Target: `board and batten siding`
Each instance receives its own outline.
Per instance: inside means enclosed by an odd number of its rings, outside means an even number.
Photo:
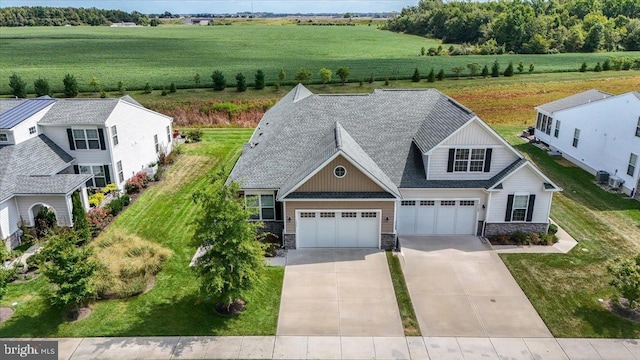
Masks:
[[[549,208],[552,198],[552,192],[543,191],[543,182],[529,167],[524,167],[513,174],[506,180],[502,182],[503,188],[501,191],[492,193],[490,199],[489,213],[487,215],[487,222],[496,223],[504,223],[508,199],[508,195],[512,195],[517,192],[528,193],[531,195],[536,195],[532,221],[534,223],[544,223],[548,222]]]
[[[295,192],[381,192],[385,191],[378,185],[348,161],[342,156],[338,156],[328,164],[321,170],[299,187]],[[338,166],[343,166],[346,170],[346,175],[342,178],[337,178],[334,174],[334,169]]]
[[[173,141],[172,134],[173,130],[171,118],[149,110],[128,103],[121,100],[114,109],[106,122],[105,137],[113,157],[112,166],[112,180],[121,190],[124,186],[126,181],[151,163],[158,161],[158,154],[155,150],[154,135],[158,135],[159,147],[168,153],[172,150]],[[118,160],[122,162],[124,181],[120,182],[118,178],[117,164]],[[114,145],[111,129],[115,124],[118,137],[118,145]],[[171,138],[167,136],[166,126],[170,127],[169,133]]]
[[[10,198],[0,204],[0,239],[4,240],[10,236],[18,230],[18,222],[20,221],[20,217],[17,210],[15,202],[13,198]]]
[[[61,195],[59,196],[20,196],[16,197],[16,201],[20,217],[30,226],[34,225],[31,219],[30,210],[34,205],[43,204],[51,207],[55,210],[57,222],[59,226],[71,226],[72,224],[70,203],[71,203],[70,197]]]
[[[430,180],[488,180],[519,158],[494,135],[474,121],[468,124],[456,134],[435,149],[429,158],[429,167],[427,177]],[[464,148],[479,148],[483,149],[492,148],[490,172],[447,172],[449,153],[449,148],[455,148],[458,146]]]
[[[286,210],[285,221],[287,234],[296,234],[296,210],[381,210],[381,233],[394,233],[394,213],[395,201],[342,201],[336,200],[334,201],[287,201],[285,204]],[[390,221],[385,221],[388,216]]]

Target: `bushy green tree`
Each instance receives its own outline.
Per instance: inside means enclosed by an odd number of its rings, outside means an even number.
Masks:
[[[583,62],[579,70],[579,72],[586,72],[587,70],[587,66],[586,62]]]
[[[596,22],[590,29],[586,36],[584,41],[583,50],[587,52],[594,52],[602,49],[604,42],[604,35],[605,29],[603,23]]]
[[[419,71],[417,67],[416,67],[412,76],[412,82],[419,82],[421,80],[421,76]]]
[[[235,78],[236,80],[236,88],[237,92],[245,92],[247,89],[246,78],[242,73],[238,73]]]
[[[42,256],[45,261],[42,267],[42,273],[47,278],[49,285],[47,292],[47,296],[52,305],[66,307],[77,312],[81,306],[87,303],[95,294],[93,277],[99,265],[91,258],[91,250],[87,247],[77,247],[78,240],[74,232],[67,232],[62,234],[54,235],[48,238],[46,246],[42,249]]]
[[[435,71],[432,67],[427,77],[427,82],[428,82],[432,83],[436,81]]]
[[[79,192],[75,192],[72,196],[72,211],[73,227],[78,237],[78,241],[85,243],[91,240],[91,231],[84,207],[83,207]]]
[[[203,292],[213,297],[215,301],[227,307],[235,301],[244,297],[247,291],[251,290],[263,277],[264,262],[263,258],[264,252],[262,245],[255,235],[263,223],[247,221],[254,215],[252,210],[246,208],[242,198],[237,196],[240,189],[239,184],[235,182],[225,183],[222,171],[216,178],[211,179],[211,185],[205,190],[196,191],[193,196],[193,200],[198,206],[199,210],[194,221],[195,229],[193,237],[195,244],[207,250],[197,261],[195,268],[196,275],[200,279]]]
[[[196,88],[198,88],[200,87],[201,79],[201,75],[198,73],[197,72],[194,76],[194,81]]]
[[[436,76],[437,80],[441,81],[444,80],[445,77],[445,73],[443,69],[440,69],[440,70]]]
[[[640,255],[636,255],[635,258],[629,259],[616,259],[608,268],[608,272],[613,278],[610,283],[618,292],[623,297],[627,299],[632,307],[637,307],[640,299]]]
[[[512,77],[514,74],[514,70],[512,61],[511,63],[510,61],[506,69],[505,70],[503,75],[506,77]]]
[[[118,81],[117,86],[117,90],[120,94],[121,95],[125,95],[126,93],[126,88],[123,81]]]
[[[295,76],[295,80],[299,83],[303,83],[310,79],[312,75],[312,73],[307,69],[303,67],[300,67],[297,71]]]
[[[333,74],[331,70],[327,68],[321,68],[318,73],[318,74],[321,78],[323,85],[323,87],[326,87],[326,84],[331,81],[332,76]]]
[[[499,60],[495,59],[492,65],[491,72],[491,76],[494,77],[499,77],[500,75],[500,66],[498,61]]]
[[[92,77],[89,82],[89,84],[94,90],[96,92],[99,90],[100,82],[96,77]]]
[[[11,92],[15,97],[22,98],[26,98],[27,95],[26,90],[26,82],[24,82],[20,76],[15,73],[13,73],[9,78],[9,87],[11,88]]]
[[[456,76],[456,79],[459,79],[462,72],[463,72],[464,68],[463,66],[456,66],[451,68],[452,73]]]
[[[535,69],[534,64],[532,63],[529,64],[529,68],[528,72],[530,73],[533,73]]]
[[[600,63],[601,62],[597,62],[594,68],[594,72],[600,72],[602,71],[602,67]]]
[[[265,86],[265,75],[263,71],[261,70],[257,70],[255,76],[255,82],[254,87],[256,90],[260,90],[264,88]]]
[[[213,83],[213,89],[216,91],[221,91],[225,89],[226,85],[226,81],[224,76],[222,72],[218,70],[215,70],[211,76]]]
[[[342,85],[346,85],[345,84],[350,73],[349,68],[347,67],[341,67],[336,71],[336,75],[340,78]]]
[[[177,92],[177,88],[175,82],[171,82],[170,86],[169,87],[169,92],[171,93],[175,93]]]
[[[470,73],[471,76],[474,77],[477,75],[480,70],[480,64],[476,63],[469,63],[465,66],[469,69]]]
[[[37,97],[44,96],[50,96],[51,94],[51,90],[48,82],[46,79],[38,78],[38,79],[34,81],[34,89]]]
[[[524,70],[524,65],[522,61],[521,60],[518,64],[517,71],[518,69],[518,73],[522,74]]]
[[[484,65],[481,72],[481,76],[484,78],[488,77],[489,75],[489,70],[487,65]]]
[[[152,93],[153,89],[149,82],[146,82],[146,83],[143,89],[143,93],[148,94]]]
[[[611,64],[610,59],[606,59],[603,63],[602,65],[602,69],[603,71],[607,71],[611,70]]]
[[[278,79],[280,83],[284,82],[284,81],[286,78],[286,74],[285,70],[281,68],[278,73]]]

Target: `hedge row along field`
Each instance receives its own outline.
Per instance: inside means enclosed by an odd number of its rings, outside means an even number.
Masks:
[[[227,79],[232,80],[238,72],[244,73],[250,86],[256,69],[264,70],[267,84],[277,81],[279,69],[284,69],[286,73],[285,83],[293,82],[296,71],[302,66],[312,72],[310,82],[320,83],[319,68],[328,68],[334,71],[345,65],[350,69],[349,80],[356,81],[374,76],[378,80],[409,79],[416,67],[426,75],[432,67],[438,72],[441,68],[451,77],[451,68],[472,63],[491,66],[496,57],[504,70],[509,62],[535,65],[535,73],[577,71],[585,61],[590,67],[613,56],[640,59],[640,52],[538,55],[460,56],[420,56],[421,48],[438,47],[437,41],[417,36],[394,33],[363,25],[345,27],[278,25],[255,24],[243,26],[212,26],[208,27],[182,26],[125,28],[89,27],[57,27],[3,28],[0,37],[0,94],[9,94],[8,77],[15,72],[28,84],[28,92],[33,93],[33,82],[39,78],[46,78],[55,92],[62,91],[62,78],[68,73],[74,75],[82,91],[94,90],[89,82],[94,76],[107,91],[115,89],[121,80],[128,90],[141,90],[148,81],[155,90],[167,87],[174,81],[178,88],[195,87],[194,75],[199,72],[202,86],[211,86],[211,75],[215,69],[222,71]]]

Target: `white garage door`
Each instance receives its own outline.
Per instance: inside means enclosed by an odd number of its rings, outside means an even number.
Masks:
[[[472,235],[476,233],[476,223],[477,201],[473,200],[403,200],[398,209],[398,233],[401,235],[435,235],[468,234]]]
[[[298,248],[321,247],[367,247],[378,248],[380,232],[380,212],[376,211],[301,211],[297,213],[297,230],[296,235]]]

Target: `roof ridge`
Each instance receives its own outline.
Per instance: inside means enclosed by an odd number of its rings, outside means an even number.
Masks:
[[[335,126],[335,138],[337,150],[342,148],[342,133],[343,129],[339,122],[336,121]]]

